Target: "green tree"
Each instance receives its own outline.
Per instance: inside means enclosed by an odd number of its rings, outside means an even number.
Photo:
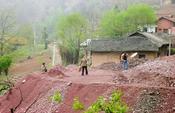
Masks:
[[[129,7],[126,12],[127,13],[127,17],[125,18],[128,18],[128,24],[131,23],[133,24],[131,25],[135,25],[135,29],[139,28],[137,27],[142,27],[146,25],[148,25],[155,24],[156,18],[155,11],[154,13],[153,7],[152,9],[149,5],[143,4],[137,4],[139,5],[134,5]]]
[[[68,15],[62,16],[62,17],[58,23],[58,28],[57,26],[58,31],[58,35],[61,41],[60,46],[61,55],[63,60],[66,64],[70,64],[68,63],[74,64],[78,63],[79,54],[80,48],[80,42],[84,39],[86,38],[86,34],[87,22],[85,18],[81,15],[78,13],[73,13]]]
[[[7,43],[9,35],[10,37],[14,31],[15,25],[15,21],[13,13],[7,10],[0,10],[0,55],[3,56],[4,54],[4,49]]]
[[[141,28],[145,26],[146,25],[150,25],[154,24],[156,20],[156,16],[154,10],[149,5],[141,4],[136,4],[138,5],[133,5],[129,7],[128,8],[128,9],[121,11],[116,10],[118,9],[113,9],[105,13],[102,19],[101,18],[100,27],[100,35],[112,38],[124,35],[131,32],[138,30],[139,26]]]
[[[33,30],[33,29],[31,24],[23,24],[19,26],[17,36],[21,37],[25,37],[23,38],[27,39],[28,44],[29,46],[33,45],[33,39],[34,41],[33,33],[34,35]]]
[[[45,27],[44,30],[42,34],[42,37],[44,41],[44,49],[47,49],[48,47],[48,34]]]

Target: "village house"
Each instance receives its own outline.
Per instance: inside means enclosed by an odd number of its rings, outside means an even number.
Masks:
[[[161,17],[158,19],[157,26],[157,32],[161,32],[170,34],[174,34],[175,36],[175,17],[173,16],[169,17]]]
[[[168,42],[159,37],[149,33],[142,32],[137,32],[128,36],[128,37],[116,39],[106,39],[108,40],[103,39],[97,40],[91,40],[90,44],[87,47],[90,52],[91,52],[91,56],[92,66],[97,66],[104,63],[109,62],[116,62],[116,63],[120,62],[120,57],[122,52],[126,52],[130,55],[136,52],[138,52],[137,58],[143,58],[152,59],[156,58],[160,56],[166,56],[168,52]]]
[[[170,35],[166,37],[165,38],[169,37],[168,38],[173,48],[174,46],[175,48],[175,1],[173,0],[170,2],[169,0],[169,4],[163,6],[157,11],[157,15],[158,19],[157,18],[156,32],[158,33],[162,33]]]

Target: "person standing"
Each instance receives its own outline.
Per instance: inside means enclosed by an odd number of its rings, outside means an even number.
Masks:
[[[128,54],[124,52],[121,56],[122,60],[121,58],[122,61],[124,70],[127,70],[128,68]]]
[[[88,61],[85,55],[81,60],[80,63],[81,73],[82,71],[81,75],[84,76],[84,72],[85,72],[87,76],[88,74],[87,63]]]

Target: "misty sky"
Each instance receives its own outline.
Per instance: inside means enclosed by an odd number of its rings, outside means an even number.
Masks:
[[[91,9],[102,11],[105,9],[115,6],[116,4],[120,7],[124,6],[126,4],[134,3],[134,1],[137,2],[144,2],[142,1],[150,2],[156,4],[156,2],[161,1],[159,0],[0,0],[0,9],[6,9],[15,12],[16,16],[18,21],[23,22],[34,22],[39,20],[43,20],[49,16],[54,15],[55,15],[57,11],[62,11],[63,13],[73,11],[78,11],[78,10],[82,11],[83,10],[85,14],[86,13]],[[93,12],[92,10],[91,12]]]

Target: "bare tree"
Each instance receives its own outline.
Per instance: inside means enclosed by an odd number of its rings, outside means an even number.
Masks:
[[[4,46],[7,41],[8,36],[9,37],[12,32],[15,25],[14,16],[9,11],[1,10],[0,11],[0,55],[2,56],[4,53]]]

